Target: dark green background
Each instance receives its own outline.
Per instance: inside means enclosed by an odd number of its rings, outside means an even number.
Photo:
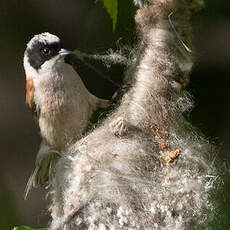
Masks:
[[[104,51],[111,47],[115,48],[117,39],[122,38],[121,44],[132,44],[136,39],[133,17],[135,8],[130,0],[120,0],[118,20],[116,32],[112,34],[112,22],[100,3],[95,5],[92,0],[0,0],[0,139],[1,146],[0,175],[0,228],[5,230],[17,225],[28,225],[36,227],[47,226],[48,216],[45,206],[44,190],[33,190],[27,201],[23,201],[23,193],[27,180],[33,167],[34,161],[40,143],[39,131],[24,103],[25,99],[25,79],[22,61],[24,51],[26,44],[34,34],[47,31],[56,34],[62,38],[64,44],[67,49],[77,48],[92,53]],[[205,8],[197,17],[194,24],[194,38],[197,51],[197,62],[191,78],[191,83],[188,89],[194,97],[196,107],[192,112],[190,118],[194,125],[198,126],[206,135],[220,145],[220,157],[227,162],[229,158],[230,138],[230,5],[229,0],[208,0]],[[225,199],[225,208],[220,211],[228,216],[220,220],[219,229],[229,229],[230,224],[229,217],[230,208],[228,183],[226,180]],[[99,95],[103,90],[103,85],[97,89]]]

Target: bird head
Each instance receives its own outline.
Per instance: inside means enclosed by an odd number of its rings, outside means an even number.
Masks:
[[[27,76],[36,76],[37,74],[41,74],[44,72],[48,73],[48,72],[52,70],[52,69],[58,61],[59,62],[63,61],[63,57],[71,52],[66,50],[62,48],[62,44],[60,38],[55,35],[46,32],[34,36],[28,43],[24,55],[24,65],[25,71]]]

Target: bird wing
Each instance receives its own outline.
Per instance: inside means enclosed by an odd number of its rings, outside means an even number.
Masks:
[[[38,118],[38,113],[35,102],[34,97],[34,92],[35,90],[33,80],[32,78],[27,78],[26,83],[26,103],[29,107],[31,110],[34,117]]]

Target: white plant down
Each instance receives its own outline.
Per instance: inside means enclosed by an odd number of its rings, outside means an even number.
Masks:
[[[188,93],[185,88],[189,81],[189,75],[193,62],[193,58],[190,53],[186,52],[183,45],[178,39],[178,34],[185,45],[192,49],[191,38],[191,15],[200,8],[203,2],[199,0],[149,0],[148,4],[138,10],[135,18],[138,30],[139,38],[135,64],[130,67],[132,71],[126,71],[130,75],[127,79],[132,86],[124,95],[118,107],[99,126],[86,136],[69,147],[67,151],[62,154],[66,157],[60,158],[53,173],[52,181],[50,210],[52,218],[50,229],[55,230],[59,229],[74,230],[80,229],[101,230],[107,229],[114,230],[122,229],[159,230],[208,229],[215,215],[216,206],[215,197],[222,181],[216,166],[215,158],[216,154],[214,147],[184,118],[183,114],[191,109],[192,102]],[[174,29],[170,24],[168,15],[174,11],[173,20]]]
[[[142,0],[134,0],[134,4],[136,5],[140,8],[144,7],[143,6],[143,4]]]

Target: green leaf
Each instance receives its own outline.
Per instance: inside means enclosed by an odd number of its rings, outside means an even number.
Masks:
[[[25,226],[17,226],[19,227],[15,227],[11,230],[47,230],[47,228],[42,228],[36,229]]]
[[[113,33],[115,30],[117,21],[118,7],[118,0],[100,0],[103,2],[104,6],[111,18],[113,23]],[[99,1],[97,0],[95,0],[95,3]]]

